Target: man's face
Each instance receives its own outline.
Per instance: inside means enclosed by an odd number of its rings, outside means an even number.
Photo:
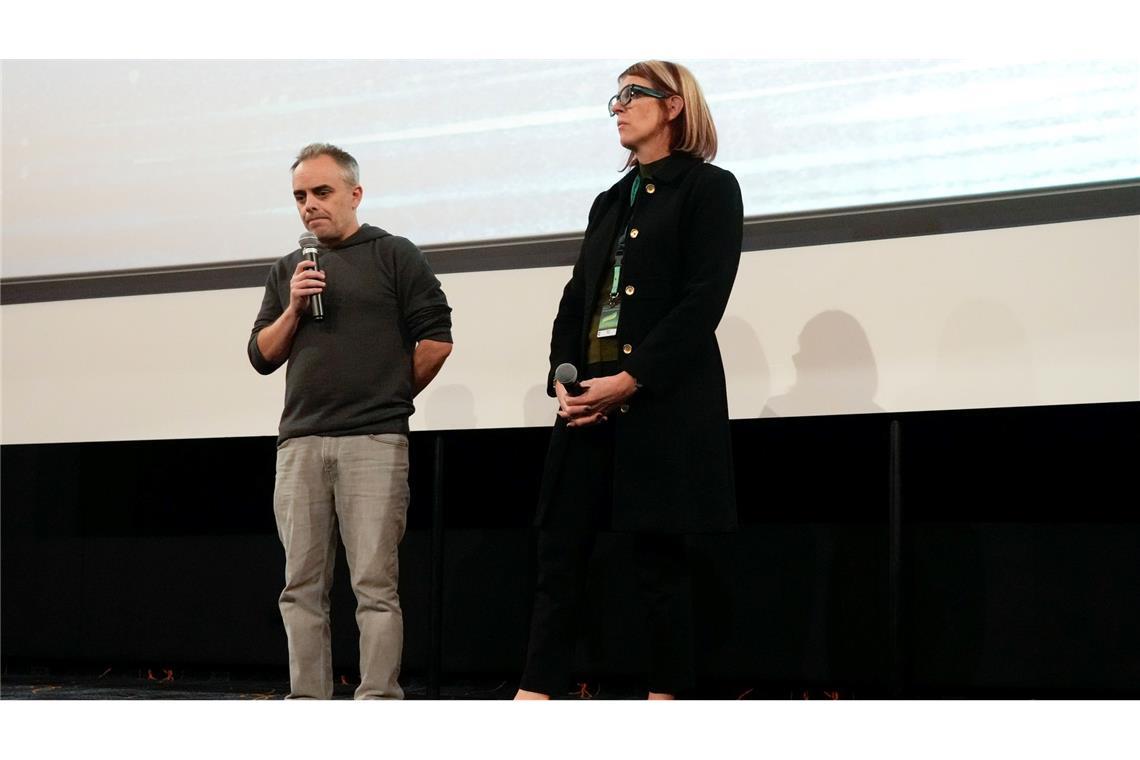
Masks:
[[[343,170],[329,155],[322,155],[302,161],[293,171],[293,191],[299,214],[304,225],[311,232],[324,244],[331,245],[344,240],[359,229],[356,211],[362,197],[362,188],[358,186],[353,187],[345,179]]]

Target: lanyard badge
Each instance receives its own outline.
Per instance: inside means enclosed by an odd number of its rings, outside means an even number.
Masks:
[[[620,299],[619,288],[622,262],[624,255],[624,247],[632,220],[632,214],[618,241],[617,248],[615,254],[611,285],[607,300],[602,309],[597,334],[598,338],[612,337],[616,335],[620,316]],[[635,178],[630,195],[630,206],[633,207],[641,184],[641,178],[639,174]]]

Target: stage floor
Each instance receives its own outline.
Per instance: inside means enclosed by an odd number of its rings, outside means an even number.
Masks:
[[[7,676],[0,679],[0,699],[13,700],[242,700],[283,699],[288,692],[288,679],[232,679],[215,675],[179,678],[165,681],[165,674],[152,672],[154,680],[150,680],[145,672],[140,675],[121,675],[109,674],[101,678],[97,677],[42,675]],[[508,699],[514,695],[514,688],[501,679],[497,681],[472,681],[440,684],[440,699]],[[409,679],[404,684],[406,699],[427,699],[427,680]],[[355,684],[337,683],[334,688],[334,699],[352,700]]]
[[[101,670],[82,667],[46,667],[25,666],[7,669],[0,677],[0,700],[264,700],[283,699],[288,692],[288,678],[285,672],[206,670],[168,671],[162,668],[110,667]],[[683,697],[691,699],[849,699],[863,696],[856,690],[838,690],[818,687],[804,688],[773,684],[757,688],[739,684],[708,684]],[[442,700],[507,700],[513,698],[517,688],[517,673],[489,676],[445,677],[441,680],[438,698]],[[632,680],[611,679],[589,683],[559,697],[566,699],[636,700],[645,699],[644,688]],[[426,675],[412,673],[400,676],[407,700],[428,700],[428,680]],[[351,677],[338,675],[333,699],[351,700],[356,685]]]

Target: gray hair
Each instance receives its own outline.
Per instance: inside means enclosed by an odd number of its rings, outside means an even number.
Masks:
[[[355,187],[359,185],[359,165],[354,157],[339,147],[326,143],[313,143],[306,146],[300,151],[291,167],[291,171],[295,170],[299,164],[303,161],[325,155],[333,159],[343,170],[344,178],[350,187]]]

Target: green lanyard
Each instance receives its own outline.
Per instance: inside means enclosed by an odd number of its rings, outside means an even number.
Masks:
[[[617,335],[620,312],[620,298],[618,293],[625,242],[631,226],[633,217],[633,210],[641,183],[641,177],[638,173],[633,183],[630,195],[630,217],[621,236],[618,241],[615,255],[611,288],[607,302],[602,308],[599,316],[597,338],[607,338]]]
[[[624,255],[624,242],[627,236],[632,219],[632,214],[630,221],[628,221],[619,243],[618,250],[615,256],[615,261],[610,296],[611,301],[616,300],[619,285],[622,259]],[[640,172],[635,178],[631,188],[630,197],[630,207],[633,208],[641,183]]]

